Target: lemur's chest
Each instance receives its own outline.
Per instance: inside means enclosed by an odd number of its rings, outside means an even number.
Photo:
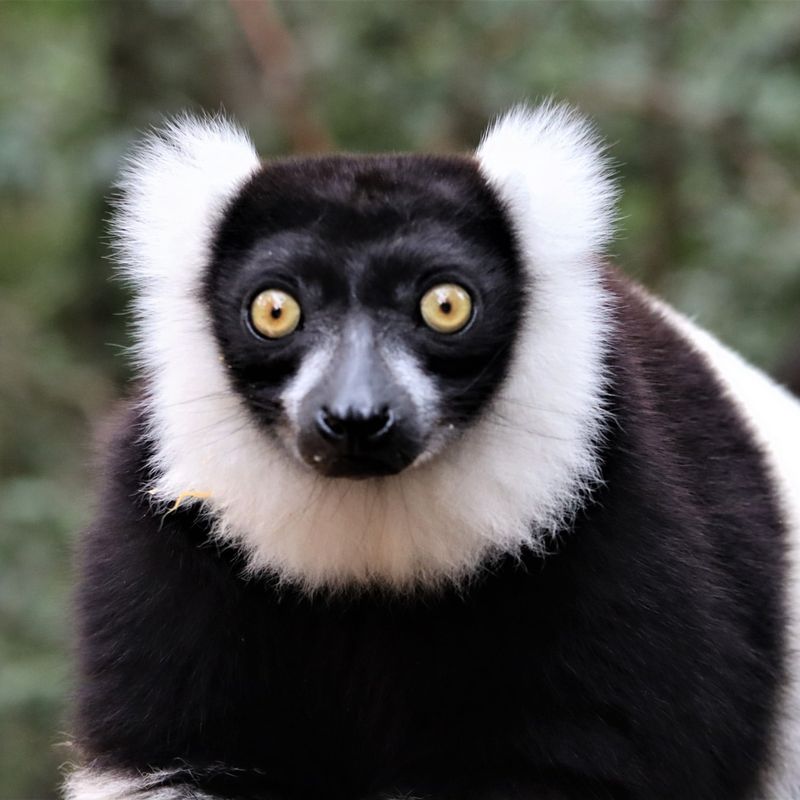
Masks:
[[[243,599],[236,636],[232,636],[225,706],[220,708],[222,722],[204,727],[218,737],[230,763],[256,765],[290,783],[358,786],[359,793],[374,787],[417,785],[453,773],[488,770],[535,752],[543,763],[566,765],[576,752],[597,752],[592,742],[604,742],[599,752],[619,758],[634,759],[628,716],[609,694],[609,670],[592,666],[585,641],[571,635],[580,617],[567,596],[572,592],[563,576],[535,575],[509,567],[504,580],[466,595],[413,602],[280,601],[254,590]],[[596,778],[604,768],[581,756],[579,769]]]
[[[334,599],[276,592],[257,582],[240,584],[225,605],[208,605],[210,639],[197,652],[207,667],[181,720],[186,744],[178,749],[195,760],[208,754],[229,764],[259,768],[300,797],[313,796],[333,785],[358,798],[394,787],[436,787],[449,776],[494,773],[524,761],[526,770],[544,785],[616,786],[624,775],[626,797],[652,797],[637,784],[641,777],[658,771],[666,796],[680,796],[698,774],[716,775],[711,740],[739,729],[735,723],[749,712],[746,674],[725,669],[737,642],[724,636],[713,605],[703,599],[701,574],[677,574],[658,548],[668,546],[668,536],[643,542],[610,500],[604,506],[609,526],[585,526],[546,559],[509,560],[481,582],[461,592],[392,601],[373,596]],[[705,678],[713,673],[733,700],[723,705],[715,702]],[[750,743],[736,732],[725,744],[734,752]],[[682,721],[682,737],[674,737],[676,713]],[[683,603],[661,602],[660,597],[677,597],[682,592]]]
[[[314,720],[314,730],[364,748],[397,747],[403,737],[424,738],[431,734],[465,736],[493,718],[511,723],[518,693],[534,691],[558,635],[555,620],[547,620],[531,594],[518,599],[513,610],[502,597],[484,597],[474,603],[458,598],[414,604],[326,603],[274,604],[268,601],[253,604],[254,617],[247,625],[241,663],[243,681],[252,682],[269,716],[284,719],[289,727],[296,723],[308,742],[307,720]]]

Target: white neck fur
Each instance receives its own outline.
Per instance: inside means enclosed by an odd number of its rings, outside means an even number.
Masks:
[[[546,105],[533,110],[518,107],[499,120],[485,136],[476,154],[480,169],[505,204],[531,277],[532,297],[507,381],[489,412],[435,458],[393,477],[355,482],[321,478],[289,458],[256,425],[230,385],[199,290],[214,230],[231,199],[261,165],[248,138],[226,120],[181,119],[147,140],[131,160],[120,183],[125,193],[115,224],[123,273],[135,286],[139,362],[149,384],[148,403],[158,482],[152,489],[156,500],[170,503],[187,490],[211,494],[204,502],[220,539],[241,544],[253,570],[266,571],[308,589],[377,584],[399,589],[465,579],[494,555],[546,548],[547,539],[564,527],[598,477],[597,444],[603,428],[604,355],[610,334],[607,301],[600,283],[599,259],[612,232],[614,191],[601,150],[588,124],[568,109]]]

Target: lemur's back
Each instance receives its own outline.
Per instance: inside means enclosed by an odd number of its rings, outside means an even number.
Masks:
[[[779,800],[795,798],[800,790],[800,651],[800,403],[797,398],[719,342],[714,337],[671,309],[651,299],[653,303],[702,355],[746,420],[747,425],[774,478],[782,523],[785,533],[787,575],[785,593],[787,612],[787,647],[789,654],[787,665],[787,684],[782,695],[779,714],[781,718],[776,736],[777,764],[770,779],[768,797]]]

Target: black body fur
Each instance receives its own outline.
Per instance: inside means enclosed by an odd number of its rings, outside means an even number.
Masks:
[[[183,765],[185,772],[170,779],[225,797],[272,800],[364,800],[385,797],[558,800],[742,800],[753,797],[767,756],[785,666],[784,541],[767,471],[743,423],[702,360],[609,269],[607,283],[617,302],[609,368],[612,417],[602,455],[604,483],[548,556],[500,561],[463,589],[403,597],[375,592],[308,598],[263,578],[244,578],[241,554],[210,542],[207,522],[193,509],[156,516],[142,491],[149,485],[143,411],[131,410],[113,443],[98,516],[82,542],[79,598],[80,656],[77,738],[88,763],[142,771]]]

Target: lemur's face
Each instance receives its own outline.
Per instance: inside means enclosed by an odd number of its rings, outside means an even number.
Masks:
[[[605,358],[609,318],[598,259],[611,232],[614,190],[592,129],[568,109],[546,105],[537,110],[515,109],[493,125],[473,157],[343,156],[262,163],[245,134],[223,119],[179,119],[145,140],[126,168],[115,227],[122,271],[133,284],[149,458],[146,489],[150,501],[168,508],[187,497],[204,505],[217,538],[243,548],[249,568],[313,589],[359,585],[407,587],[460,581],[497,556],[545,546],[550,532],[560,530],[599,476],[598,448],[604,424]]]
[[[297,459],[325,476],[365,477],[394,474],[432,457],[476,418],[504,379],[528,292],[506,215],[471,159],[399,156],[368,158],[330,157],[312,162],[274,162],[253,177],[226,214],[216,238],[204,290],[215,332],[231,381],[263,428]]]

